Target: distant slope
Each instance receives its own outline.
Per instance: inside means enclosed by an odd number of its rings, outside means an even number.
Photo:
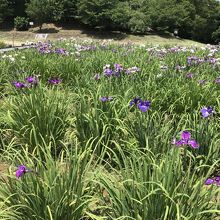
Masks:
[[[74,29],[65,29],[61,27],[57,27],[52,24],[47,24],[43,26],[43,33],[48,33],[48,40],[56,40],[60,38],[68,38],[73,37],[73,38],[96,39],[114,39],[115,41],[126,42],[130,41],[134,43],[143,44],[158,44],[162,45],[166,44],[175,45],[196,45],[200,46],[204,44],[202,44],[194,41],[182,39],[178,39],[174,37],[169,36],[147,35],[129,35],[119,32],[107,32],[91,30],[79,29],[80,28]],[[38,28],[36,28],[29,31],[22,31],[4,30],[0,30],[0,40],[8,44],[18,46],[28,41],[33,43],[35,40],[35,35],[37,34]]]

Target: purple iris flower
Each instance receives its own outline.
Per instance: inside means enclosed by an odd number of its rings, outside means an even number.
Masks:
[[[220,176],[216,176],[215,178],[214,176],[214,181],[215,181],[217,186],[220,186]]]
[[[13,81],[14,86],[18,89],[20,89],[26,87],[26,84],[22,82],[15,81],[14,83]]]
[[[114,64],[114,68],[115,68],[113,72],[114,74],[114,76],[119,77],[121,72],[123,71],[123,68],[121,64]]]
[[[21,165],[17,167],[19,168],[16,170],[16,177],[18,178],[22,177],[25,173],[30,172],[32,172],[32,170],[29,170],[25,167],[27,166]]]
[[[107,76],[111,76],[113,72],[110,68],[106,68],[105,70],[104,68],[104,75]]]
[[[129,105],[132,106],[133,105],[137,105],[141,100],[142,102],[141,98],[134,98],[132,101],[131,100]]]
[[[188,57],[187,59],[187,63],[190,67],[192,65],[196,65],[200,64],[204,62],[204,59],[199,58],[195,56],[191,56],[193,57]]]
[[[48,80],[48,83],[54,85],[59,84],[63,81],[60,79],[56,78],[52,78]]]
[[[108,99],[108,98],[104,96],[105,97],[101,97],[100,99],[102,102],[106,102]]]
[[[215,113],[215,112],[211,106],[207,107],[203,107],[201,110],[201,111],[203,118],[207,118],[208,117],[214,113]]]
[[[205,60],[203,58],[199,58],[196,62],[196,64],[199,64],[204,63]]]
[[[189,142],[187,144],[191,146],[191,148],[195,149],[198,148],[199,148],[199,144],[195,141],[197,140],[192,139],[187,141]]]
[[[218,77],[215,81],[215,83],[220,84],[220,77]]]
[[[187,58],[187,63],[188,65],[192,65],[198,58],[196,56],[192,56]]]
[[[104,96],[99,99],[103,102],[112,101],[113,99],[113,97],[111,96],[108,97]]]
[[[113,71],[113,73],[115,77],[119,77],[120,76],[120,72],[116,71]]]
[[[46,54],[53,53],[53,49],[52,51],[51,46],[52,45],[46,44],[43,45],[39,45],[38,51],[42,54]]]
[[[210,185],[214,184],[218,186],[220,186],[220,176],[214,176],[216,177],[206,179],[205,184],[206,185]]]
[[[183,139],[177,141],[175,140],[174,139],[173,144],[175,144],[177,146],[181,146],[187,144],[187,141],[185,140],[181,140]]]
[[[138,104],[138,108],[143,112],[145,112],[150,108],[151,102],[149,101],[140,101]]]
[[[205,185],[210,185],[214,183],[214,180],[210,178],[209,178],[205,181]]]
[[[38,83],[38,78],[34,76],[30,76],[25,78],[26,82],[27,82],[33,85],[37,85]]]
[[[199,148],[199,145],[196,140],[192,139],[191,138],[191,133],[187,131],[183,131],[181,134],[181,139],[179,140],[174,139],[172,142],[172,144],[174,144],[178,147],[188,145],[192,148],[194,149]]]
[[[206,61],[209,62],[211,64],[215,64],[217,61],[217,59],[215,58],[211,58]]]
[[[58,54],[64,55],[68,55],[68,52],[63,48],[57,48],[56,50],[55,48],[55,53]]]
[[[131,100],[129,105],[131,106],[135,105],[143,112],[145,112],[150,108],[151,102],[147,100],[145,101],[144,101],[140,98],[133,98],[135,99]]]
[[[191,137],[191,133],[187,131],[183,131],[181,135],[182,140],[189,140]]]
[[[123,68],[121,64],[114,64],[114,67],[116,72],[120,72],[123,71]]]

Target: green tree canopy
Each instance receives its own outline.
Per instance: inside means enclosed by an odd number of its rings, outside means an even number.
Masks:
[[[64,14],[63,1],[55,0],[30,0],[30,2],[26,4],[27,8],[26,11],[27,15],[39,24],[41,29],[43,23],[49,21],[57,21],[60,19],[61,19],[63,12]]]
[[[34,0],[0,0],[0,22],[7,21],[12,21],[15,16],[30,18],[42,27],[43,22],[52,22],[59,21],[71,23],[82,23],[91,27],[97,27],[106,28],[122,31],[126,31],[137,34],[142,34],[147,33],[150,27],[157,32],[172,32],[177,29],[180,37],[192,39],[208,43],[219,42],[220,12],[220,0],[107,0]]]
[[[77,4],[79,18],[81,22],[90,26],[110,27],[111,25],[112,27],[112,21],[111,19],[112,11],[115,7],[115,6],[118,1],[119,0],[108,0],[110,1],[102,0],[89,0],[91,1],[85,0],[79,0],[79,1]]]
[[[78,0],[62,0],[63,2],[64,14],[63,12],[62,19],[65,23],[66,21],[69,22],[73,21],[77,15],[77,4]]]
[[[12,12],[13,12],[11,5],[11,2],[8,0],[0,0],[0,22],[1,24],[4,20],[5,21],[6,18],[12,16]]]

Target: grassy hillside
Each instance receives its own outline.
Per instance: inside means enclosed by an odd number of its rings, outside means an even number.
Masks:
[[[185,45],[183,46],[192,45],[202,45],[202,44],[194,41],[183,39],[178,39],[174,37],[170,36],[159,36],[154,34],[146,35],[131,35],[119,32],[109,32],[89,30],[77,27],[58,27],[52,24],[44,24],[42,32],[44,33],[48,33],[48,40],[56,40],[60,38],[71,38],[69,37],[77,38],[100,39],[112,39],[116,41],[125,42],[131,41],[132,42],[142,44],[158,44],[163,45],[167,44],[172,45]],[[15,31],[11,29],[0,30],[0,40],[8,44],[13,45],[13,44],[17,46],[28,41],[33,43],[35,40],[35,36],[38,32],[38,28],[34,28],[29,31]]]

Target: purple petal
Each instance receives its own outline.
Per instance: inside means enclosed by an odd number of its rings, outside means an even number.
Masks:
[[[25,78],[26,82],[27,82],[31,84],[38,84],[38,78],[34,76],[30,76]]]
[[[220,176],[216,176],[215,178],[214,176],[214,180],[218,182],[220,181]]]
[[[19,178],[23,176],[26,171],[26,166],[22,165],[17,167],[19,168],[16,170],[16,177]]]
[[[209,178],[205,181],[205,185],[210,185],[214,183],[214,180],[210,178]]]
[[[189,140],[191,137],[191,133],[187,131],[183,131],[181,135],[181,138],[184,140]]]
[[[214,107],[208,106],[207,110],[209,114],[215,113],[214,109],[212,108]]]
[[[55,85],[56,84],[60,84],[62,80],[57,78],[52,78],[48,80],[48,83],[51,84]]]
[[[130,102],[130,106],[135,105],[142,101],[141,98],[135,98],[131,101]]]
[[[141,101],[138,103],[138,107],[142,112],[146,112],[150,107],[151,102],[149,101]]]
[[[13,81],[14,86],[19,89],[26,87],[25,83],[21,82],[16,82],[18,81],[14,82]]]
[[[176,141],[175,145],[178,146],[182,146],[187,144],[187,141],[182,139],[177,141]]]
[[[21,170],[17,170],[16,173],[16,177],[19,178],[23,176],[25,172],[26,171]]]
[[[214,180],[217,186],[220,186],[220,176],[216,176],[215,178],[214,176]]]
[[[197,140],[189,140],[188,143],[191,147],[195,149],[195,148],[199,148],[199,144],[195,141]]]
[[[104,96],[99,99],[103,102],[105,102],[109,99],[108,98]]]
[[[207,118],[210,114],[207,109],[206,107],[205,107],[201,109],[201,111],[203,118]]]
[[[149,106],[143,105],[138,105],[138,107],[142,112],[146,112],[149,108]]]
[[[113,72],[110,68],[106,68],[104,71],[104,75],[107,76],[111,76]]]

